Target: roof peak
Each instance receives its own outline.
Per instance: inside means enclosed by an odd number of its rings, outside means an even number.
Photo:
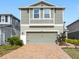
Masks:
[[[46,1],[44,0],[38,0],[41,1]]]
[[[44,3],[51,6],[55,6],[50,3],[44,0],[39,0],[39,1],[29,6],[33,6],[40,3]]]

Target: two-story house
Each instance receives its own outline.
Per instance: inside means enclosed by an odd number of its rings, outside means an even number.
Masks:
[[[0,45],[8,43],[6,42],[9,37],[18,36],[19,36],[20,32],[20,20],[11,14],[0,14]]]
[[[71,39],[79,39],[79,19],[77,20],[76,21],[72,23],[67,26],[68,32],[68,38]]]
[[[47,2],[43,1],[40,1],[36,3],[29,6],[22,7],[18,8],[20,9],[21,21],[21,35],[20,33],[21,37],[21,40],[23,40],[23,43],[26,44],[44,44],[51,43],[49,44],[54,43],[55,43],[55,42],[57,39],[57,35],[61,33],[63,33],[64,29],[62,28],[64,27],[63,22],[64,18],[63,20],[64,13],[64,9],[66,8],[58,7],[56,6]]]

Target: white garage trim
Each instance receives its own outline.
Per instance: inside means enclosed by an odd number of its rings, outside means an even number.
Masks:
[[[23,36],[21,33],[20,39],[22,40],[24,45],[26,44],[26,34],[25,32]]]
[[[59,33],[59,30],[26,30],[26,32],[55,32]]]
[[[59,30],[26,30],[26,32],[58,32],[56,33],[60,34]]]

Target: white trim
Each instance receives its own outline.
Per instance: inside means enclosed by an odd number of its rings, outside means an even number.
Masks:
[[[55,17],[56,11],[57,10],[53,9],[53,22],[55,25]]]
[[[63,24],[33,24],[27,25],[29,24],[21,24],[21,26],[63,26]]]
[[[34,19],[34,9],[33,7],[32,13],[33,21]]]
[[[3,31],[2,34],[2,44],[5,44],[5,31]]]
[[[53,26],[63,26],[63,24],[56,24]]]
[[[20,38],[23,42],[24,46],[27,42],[25,41],[27,40],[26,35],[27,37],[26,32],[23,36],[21,33]]]
[[[63,14],[62,18],[63,23],[64,21],[64,10],[62,10],[62,16]]]
[[[45,8],[43,10],[43,19],[47,20],[51,20],[52,19],[51,16],[51,9]],[[48,9],[49,10],[49,14],[50,16],[49,17],[51,18],[45,18],[44,15],[45,9]]]
[[[59,30],[26,30],[26,32],[55,32],[59,33]]]
[[[31,24],[28,26],[63,26],[63,24]]]
[[[30,7],[29,9],[29,25],[30,23]]]
[[[41,9],[39,8],[33,8],[33,14],[32,12],[33,18],[33,20],[36,20],[41,19]],[[34,9],[39,9],[39,18],[34,18]]]
[[[29,26],[29,23],[28,25],[26,24],[20,24],[20,26]]]
[[[28,26],[54,26],[54,24],[31,24]]]
[[[56,33],[60,34],[59,30],[26,30],[26,34],[28,32],[58,32]]]
[[[21,13],[21,9],[20,12],[20,21],[23,21],[22,20],[21,15],[22,17]],[[20,23],[20,30],[21,28],[21,22]],[[20,32],[21,34],[21,31]]]
[[[22,22],[21,18],[22,20],[21,15],[21,9],[20,12],[20,19]],[[20,23],[21,25],[21,22]]]
[[[63,27],[63,32],[65,27],[64,20],[64,10],[62,10],[62,15]]]

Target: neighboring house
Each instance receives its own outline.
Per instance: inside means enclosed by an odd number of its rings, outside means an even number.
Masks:
[[[26,7],[27,6],[18,8],[20,9],[21,21],[21,35],[20,33],[21,37],[21,40],[23,40],[23,43],[26,44],[36,44],[51,43],[49,44],[54,43],[55,43],[55,42],[57,39],[57,35],[61,33],[63,33],[64,29],[63,30],[64,25],[62,24],[64,24],[63,20],[65,19],[63,18],[64,12],[64,8],[60,7],[58,7],[47,2],[41,1],[37,3],[36,3]]]
[[[5,44],[8,38],[14,36],[19,36],[20,32],[20,20],[11,14],[0,14],[0,45]]]
[[[78,20],[72,23],[67,26],[68,32],[68,38],[73,39],[79,39],[79,18]]]

